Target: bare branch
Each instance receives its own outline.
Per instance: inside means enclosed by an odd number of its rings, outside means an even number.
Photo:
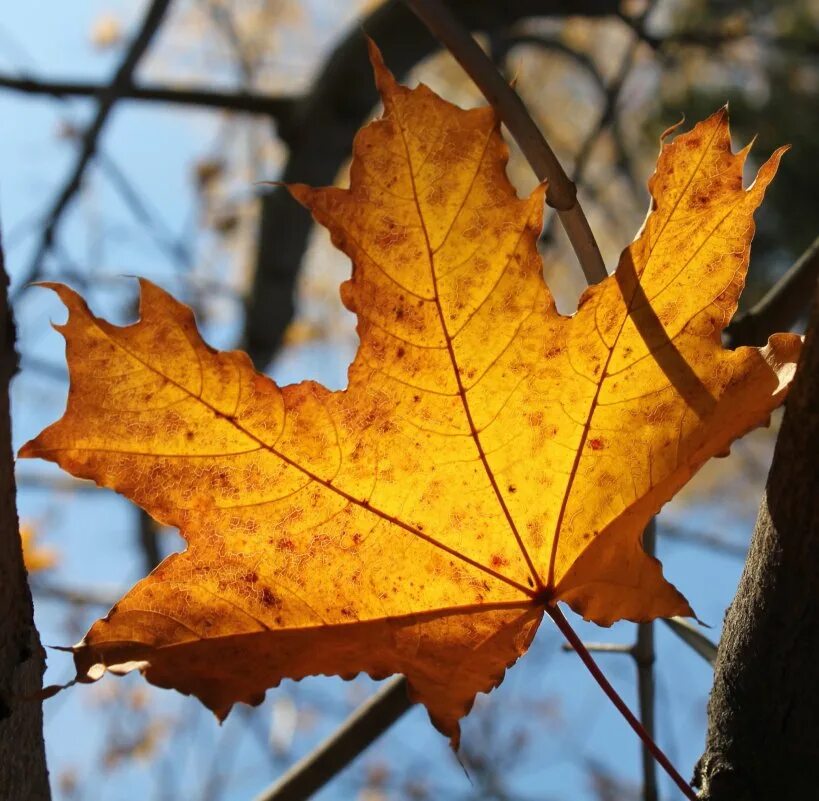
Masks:
[[[734,319],[725,330],[728,346],[733,347],[744,345],[762,345],[773,332],[789,330],[807,310],[819,279],[819,237],[817,237],[808,248],[783,276],[754,307]]]
[[[576,254],[588,283],[593,284],[605,278],[607,274],[600,252],[582,208],[578,202],[574,183],[569,179],[542,133],[532,119],[521,100],[470,34],[447,8],[436,0],[406,0],[408,5],[450,52],[473,80],[509,130],[540,180],[548,180],[547,203],[555,209]]]
[[[244,91],[230,92],[220,92],[190,87],[174,88],[152,84],[130,84],[124,88],[120,95],[122,99],[190,106],[226,111],[233,111],[268,116],[277,120],[286,118],[299,98],[281,97]],[[45,95],[63,99],[74,97],[99,98],[106,90],[106,86],[91,82],[65,82],[13,77],[0,75],[0,88],[36,96]]]
[[[633,646],[628,644],[601,642],[584,642],[583,645],[588,652],[623,654],[632,655],[633,651]],[[565,652],[572,652],[575,650],[570,643],[566,642],[561,644],[561,650]]]
[[[101,150],[97,155],[98,163],[111,183],[133,215],[151,235],[159,249],[161,250],[184,271],[192,266],[193,257],[184,243],[178,240],[167,227],[162,218],[151,210],[120,167]]]
[[[12,300],[16,299],[25,288],[40,275],[44,260],[50,251],[62,218],[80,188],[86,168],[93,159],[97,149],[98,140],[115,104],[131,86],[134,73],[159,28],[172,0],[153,0],[138,32],[129,47],[111,82],[98,96],[99,100],[96,116],[84,133],[79,156],[68,179],[57,196],[49,213],[33,258],[16,291],[12,296]]]
[[[412,705],[407,693],[406,679],[398,677],[387,682],[382,688],[360,707],[323,743],[298,762],[270,787],[258,795],[254,801],[303,801],[308,798],[347,765],[406,712]]]
[[[819,53],[819,42],[808,38],[772,35],[764,30],[741,29],[734,31],[709,31],[701,30],[679,31],[668,36],[660,37],[653,36],[644,29],[640,21],[623,14],[618,14],[623,21],[636,32],[641,39],[655,50],[665,49],[670,45],[706,48],[710,50],[752,39],[755,43],[789,52],[796,55],[814,55]]]
[[[637,637],[632,653],[636,664],[639,713],[640,722],[652,740],[656,740],[655,711],[655,690],[654,667],[655,658],[654,635],[654,625],[653,620],[637,624]],[[658,801],[658,791],[656,762],[652,752],[644,741],[641,746],[643,784],[642,785],[642,801]],[[650,557],[654,557],[656,541],[656,518],[652,518],[643,534],[642,544],[645,552]]]
[[[595,126],[589,132],[581,144],[574,161],[573,178],[578,184],[582,183],[584,174],[595,146],[606,129],[610,127],[613,134],[617,134],[618,130],[616,111],[623,85],[631,70],[640,41],[636,37],[627,50],[615,75],[610,84],[606,85],[601,75],[592,64],[591,69],[596,76],[596,82],[604,94],[603,109]],[[619,151],[619,161],[627,165],[629,159],[619,135],[615,135],[614,139]],[[551,231],[554,218],[552,218],[545,227],[540,241],[547,241],[551,236]],[[637,194],[638,188],[630,171],[625,171],[633,192]],[[582,64],[582,59],[577,62]]]
[[[711,665],[715,665],[717,646],[698,629],[696,625],[685,618],[674,617],[672,618],[662,618],[663,622],[679,637]]]
[[[522,45],[536,47],[562,55],[569,59],[588,76],[603,96],[605,106],[596,126],[589,134],[581,146],[575,159],[572,178],[577,185],[581,184],[584,167],[579,166],[586,157],[580,155],[587,149],[591,149],[604,130],[609,127],[612,138],[617,154],[617,165],[622,171],[635,198],[641,197],[644,187],[632,169],[632,160],[626,148],[615,111],[621,89],[631,65],[636,49],[632,47],[610,85],[589,56],[567,45],[558,39],[535,33],[513,33],[500,40],[494,52],[494,58],[506,59],[512,48]]]
[[[713,665],[716,656],[717,646],[699,630],[697,626],[685,618],[674,617],[672,618],[661,618],[662,622],[675,634],[711,665]],[[634,657],[637,645],[603,642],[584,642],[586,650],[593,653],[624,654]],[[575,651],[569,643],[563,643],[560,649],[566,652]]]
[[[661,519],[658,533],[663,537],[698,546],[728,556],[745,559],[747,548],[743,545],[729,542],[717,534],[690,529]]]
[[[39,598],[46,598],[52,600],[57,600],[77,606],[95,606],[107,609],[112,608],[122,594],[98,589],[79,589],[55,584],[33,577],[30,582],[35,601]]]

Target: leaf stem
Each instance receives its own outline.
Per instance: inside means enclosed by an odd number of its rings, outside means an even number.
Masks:
[[[600,669],[575,631],[557,606],[547,605],[546,611],[606,695],[618,710],[629,725],[642,741],[657,761],[689,801],[698,801],[696,793],[677,771],[668,758],[631,711]]]
[[[444,5],[436,0],[406,0],[407,5],[454,57],[481,91],[500,119],[505,124],[539,179],[548,181],[547,203],[554,208],[567,234],[588,283],[593,284],[603,280],[607,274],[599,249],[586,217],[576,195],[576,186],[568,177],[548,143],[517,94],[470,34]]]

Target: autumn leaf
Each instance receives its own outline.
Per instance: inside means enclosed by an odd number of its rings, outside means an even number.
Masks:
[[[37,529],[30,523],[23,522],[19,530],[25,568],[29,574],[46,571],[55,567],[59,560],[57,552],[53,548],[40,544]]]
[[[732,155],[724,109],[663,146],[651,185],[653,207],[637,239],[625,250],[615,274],[585,292],[573,317],[558,315],[537,252],[545,186],[519,200],[505,175],[507,151],[492,109],[459,110],[422,86],[412,90],[398,85],[372,50],[385,116],[362,130],[355,142],[349,189],[290,187],[353,262],[353,278],[342,286],[342,300],[358,317],[359,346],[345,391],[332,392],[311,381],[283,387],[254,371],[247,355],[208,348],[197,331],[191,310],[143,280],[139,322],[122,328],[95,317],[75,291],[52,284],[70,312],[64,333],[71,379],[67,413],[21,450],[21,456],[45,458],[132,499],[163,524],[178,527],[189,544],[134,587],[73,649],[80,678],[140,669],[152,683],[195,695],[222,717],[236,701],[255,703],[283,679],[318,674],[406,674],[413,697],[426,705],[435,724],[457,742],[458,724],[479,691],[489,691],[527,648],[546,607],[561,601],[597,623],[691,614],[691,607],[639,545],[643,527],[709,457],[725,453],[734,439],[763,422],[782,400],[795,369],[799,337],[776,334],[764,348],[723,349],[719,335],[735,311],[747,268],[755,212],[783,152],[774,153],[747,191],[741,184],[747,149]]]

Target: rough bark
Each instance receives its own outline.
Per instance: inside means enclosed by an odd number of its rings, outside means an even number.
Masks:
[[[330,55],[308,93],[279,124],[279,135],[290,147],[290,155],[281,180],[285,182],[302,182],[318,186],[332,183],[350,153],[353,137],[378,102],[368,58],[364,32],[373,38],[384,53],[389,67],[400,77],[440,47],[427,30],[400,0],[388,0],[348,34]],[[296,278],[312,224],[310,216],[283,188],[276,188],[263,197],[254,287],[248,302],[244,347],[257,365],[263,368],[277,348],[293,314]],[[574,15],[605,16],[618,12],[618,0],[517,0],[508,4],[491,0],[449,0],[448,5],[466,27],[476,31],[497,31],[525,18]]]
[[[50,797],[43,739],[41,702],[27,699],[41,689],[44,666],[44,655],[34,623],[32,602],[23,561],[16,506],[9,408],[9,382],[16,369],[16,354],[14,348],[14,326],[7,300],[7,280],[0,246],[0,798],[4,801],[47,801]]]
[[[803,354],[788,401],[767,484],[737,595],[726,615],[710,701],[706,749],[695,770],[695,785],[702,788],[702,798],[710,801],[802,801],[819,797],[819,565],[819,300],[817,296]]]

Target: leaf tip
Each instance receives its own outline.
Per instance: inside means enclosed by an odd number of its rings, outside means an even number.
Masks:
[[[398,85],[393,75],[386,65],[381,51],[372,38],[368,36],[366,38],[369,59],[373,70],[376,86],[384,104],[385,108],[388,108],[392,97],[396,91]]]
[[[297,202],[308,208],[310,207],[310,201],[315,190],[309,185],[302,183],[287,183],[282,185]]]
[[[37,438],[30,440],[20,447],[17,453],[17,459],[25,459],[36,458],[38,454],[37,451]]]
[[[760,355],[770,367],[777,380],[777,385],[773,392],[774,395],[778,395],[790,386],[794,378],[804,338],[800,335],[789,333],[775,333],[769,337],[767,344],[759,350]]]
[[[686,119],[685,113],[683,112],[679,120],[675,123],[665,129],[661,134],[659,138],[661,145],[665,140],[665,139],[673,134],[685,123]]]

